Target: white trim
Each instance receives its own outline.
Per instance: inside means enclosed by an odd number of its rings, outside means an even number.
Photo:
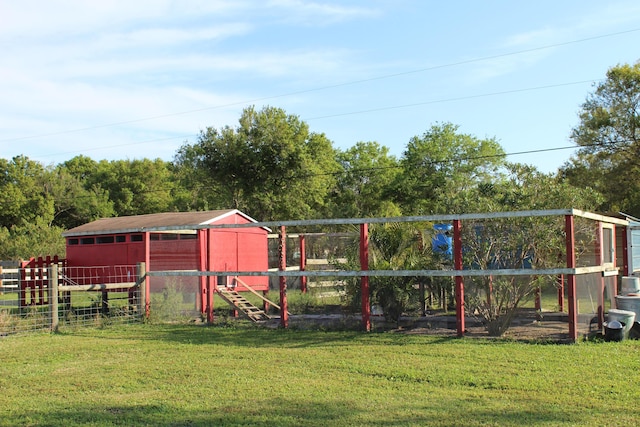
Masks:
[[[259,222],[248,215],[242,212],[237,209],[233,209],[219,216],[206,221],[199,224],[200,225],[210,225],[215,222],[233,215],[237,214],[254,224]],[[260,227],[269,232],[272,230],[266,227]]]

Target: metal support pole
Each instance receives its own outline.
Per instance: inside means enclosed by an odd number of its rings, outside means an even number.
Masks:
[[[280,309],[281,323],[281,327],[288,328],[289,324],[287,296],[286,287],[287,289],[287,278],[284,276],[280,276],[279,279],[280,303],[281,311]],[[279,236],[279,271],[283,272],[286,271],[286,230],[285,226],[281,226]]]
[[[299,240],[300,266],[300,271],[305,271],[306,267],[306,248],[305,235],[300,233]],[[306,294],[307,290],[307,276],[300,276],[300,282],[301,292]]]
[[[371,330],[371,310],[369,294],[370,294],[369,283],[369,276],[361,276],[361,297],[362,319],[362,325],[364,330],[368,332]],[[360,224],[360,263],[361,271],[369,271],[369,241],[368,224]]]
[[[462,276],[455,276],[455,289],[456,309],[457,335],[460,337],[464,336],[465,326],[465,316],[464,293],[464,281]],[[461,225],[461,220],[453,220],[453,230],[454,234],[453,238],[454,260],[454,266],[455,270],[463,270],[462,248]]]
[[[621,236],[622,258],[622,276],[629,276],[629,261],[628,240],[627,230],[628,226],[622,230]]]
[[[564,290],[565,289],[564,284],[564,276],[565,275],[561,274],[556,277],[557,288],[558,290],[558,311],[560,312],[564,312],[565,307]]]
[[[58,298],[58,283],[59,277],[57,264],[53,264],[49,266],[48,277],[49,284],[48,285],[48,298],[50,313],[50,326],[52,332],[58,332],[59,327]]]
[[[574,342],[576,342],[578,337],[577,322],[577,310],[576,287],[576,278],[575,274],[567,274],[567,281],[568,313],[569,333],[570,339]],[[573,215],[565,215],[566,254],[567,262],[567,268],[573,269],[576,265],[575,254],[574,219]]]

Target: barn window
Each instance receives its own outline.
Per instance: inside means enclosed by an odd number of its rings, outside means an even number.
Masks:
[[[155,241],[161,240],[160,239],[160,235],[155,233],[151,234],[150,235],[150,240]]]
[[[95,238],[91,237],[85,237],[87,238],[82,238],[80,242],[83,245],[91,245],[95,243]]]
[[[68,240],[68,245],[78,245],[79,243],[79,239],[75,238],[71,238],[69,239]]]
[[[159,236],[161,236],[161,240],[178,240],[178,234],[168,233],[164,233]]]
[[[126,235],[117,235],[116,237],[116,241],[117,243],[121,243],[126,242]]]
[[[114,243],[114,236],[101,236],[97,238],[97,243],[100,244],[109,244]]]
[[[181,240],[190,240],[197,239],[197,234],[181,234],[180,237]]]
[[[139,242],[143,241],[143,235],[141,234],[132,234],[130,237],[130,241],[133,242]]]

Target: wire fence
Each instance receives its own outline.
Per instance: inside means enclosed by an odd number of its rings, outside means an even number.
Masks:
[[[47,266],[20,268],[14,266],[4,267],[0,273],[0,336],[39,331],[53,331],[63,328],[93,326],[100,326],[116,323],[140,322],[144,314],[143,289],[135,279],[136,266],[82,267],[60,267],[55,264]]]

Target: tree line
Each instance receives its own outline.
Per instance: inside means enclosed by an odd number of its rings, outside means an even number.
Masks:
[[[236,126],[210,127],[201,131],[195,142],[185,142],[177,151],[172,161],[145,159],[99,161],[80,155],[56,165],[46,165],[23,156],[0,160],[0,259],[18,259],[41,255],[64,255],[62,231],[102,217],[121,216],[163,212],[237,208],[260,221],[340,217],[374,217],[535,209],[576,208],[606,212],[622,211],[640,217],[640,192],[637,177],[640,170],[640,119],[637,114],[640,100],[640,68],[638,64],[612,66],[605,79],[588,96],[579,113],[579,122],[569,135],[580,149],[557,173],[545,174],[530,165],[509,162],[497,140],[462,133],[457,125],[450,123],[433,123],[425,132],[410,139],[400,157],[391,155],[388,148],[374,141],[360,142],[347,149],[337,149],[325,134],[312,132],[299,117],[273,106],[245,108]]]

